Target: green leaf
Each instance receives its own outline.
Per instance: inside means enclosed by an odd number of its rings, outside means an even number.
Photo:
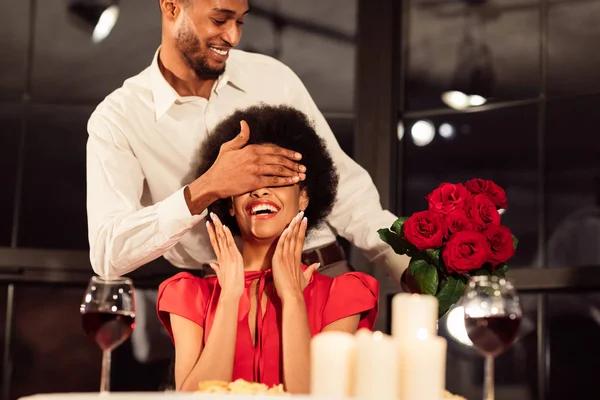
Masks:
[[[398,242],[400,238],[398,235],[386,228],[384,229],[379,229],[378,232],[380,239],[394,248],[394,244]]]
[[[406,254],[406,249],[404,245],[400,236],[388,229],[379,229],[378,233],[381,239],[386,243],[390,245],[397,254]]]
[[[442,249],[439,248],[435,249],[429,249],[425,250],[425,254],[428,260],[432,263],[437,267],[441,266],[440,265],[440,254],[441,250]]]
[[[419,253],[419,250],[407,240],[400,235],[388,229],[379,229],[378,233],[380,237],[383,241],[391,246],[397,254],[405,254],[409,256],[409,257],[413,257]]]
[[[466,286],[465,282],[461,278],[463,277],[456,277],[451,275],[441,284],[440,289],[436,296],[439,302],[439,309],[438,313],[440,318],[446,314],[452,305],[459,301],[464,292]]]
[[[501,278],[504,278],[506,274],[508,271],[508,265],[505,263],[498,265],[492,274]]]
[[[442,249],[441,248],[438,254],[438,266],[437,264],[438,269],[438,273],[440,277],[440,281],[441,280],[450,274],[444,262],[442,257],[440,257]]]
[[[400,217],[394,222],[390,230],[395,233],[400,235],[404,234],[402,230],[404,222],[410,218],[408,217]]]
[[[514,234],[512,234],[513,242],[513,248],[516,250],[519,240],[518,239]]]
[[[435,295],[437,292],[439,281],[438,272],[436,267],[422,259],[414,259],[410,261],[407,273],[415,282],[420,294],[426,294]]]
[[[380,239],[386,243],[391,245],[394,240],[394,236],[398,236],[395,233],[386,228],[382,229],[380,229],[377,231],[380,238]]]

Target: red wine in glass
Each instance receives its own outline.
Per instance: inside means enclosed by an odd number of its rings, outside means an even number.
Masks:
[[[107,393],[110,389],[111,352],[129,338],[135,325],[135,307],[133,282],[129,278],[119,277],[101,277],[95,276],[90,279],[80,307],[83,329],[87,335],[95,341],[102,350],[102,366],[100,384],[100,393]]]
[[[477,275],[470,277],[464,294],[461,299],[460,303],[464,311],[464,322],[467,333],[474,347],[485,357],[484,378],[484,400],[494,400],[494,358],[508,349],[513,343],[517,337],[522,315],[519,298],[513,284],[509,279],[497,276]]]
[[[100,312],[90,311],[82,314],[82,322],[83,328],[87,335],[94,340],[102,350],[112,350],[117,347],[129,338],[135,325],[135,318],[133,314],[118,313]]]
[[[510,347],[516,338],[522,317],[514,314],[509,315],[493,315],[481,317],[466,317],[465,322],[466,330],[470,340],[479,351],[485,355],[497,356]]]

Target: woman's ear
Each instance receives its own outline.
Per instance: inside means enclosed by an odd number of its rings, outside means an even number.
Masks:
[[[309,198],[308,196],[307,189],[306,188],[302,188],[300,192],[299,205],[300,211],[305,211],[308,206],[309,202]]]

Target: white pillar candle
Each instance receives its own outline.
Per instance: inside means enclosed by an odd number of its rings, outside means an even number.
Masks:
[[[398,378],[398,400],[442,400],[445,386],[447,341],[441,337],[435,336],[420,340],[409,340],[397,341],[398,351],[398,367],[399,371]]]
[[[364,329],[360,329],[356,334],[356,348],[355,387],[354,394],[357,399],[374,400],[397,400],[397,391],[398,387],[397,382],[398,377],[397,368],[397,350],[396,341],[390,336],[386,335],[381,332],[374,332]]]
[[[433,296],[427,295],[400,293],[395,295],[392,301],[392,336],[397,340],[404,340],[421,339],[427,337],[437,336],[438,299]]]
[[[310,391],[312,396],[342,397],[351,396],[352,392],[354,364],[355,338],[354,335],[342,332],[323,332],[314,336],[311,341],[311,368]]]

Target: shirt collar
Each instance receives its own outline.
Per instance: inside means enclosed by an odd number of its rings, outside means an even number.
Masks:
[[[155,115],[157,120],[161,118],[181,96],[176,91],[167,81],[164,77],[160,69],[158,61],[160,46],[155,53],[150,69],[150,83],[154,101],[155,109]],[[224,73],[218,78],[213,88],[213,92],[218,94],[221,89],[228,84],[239,90],[243,91],[246,86],[245,81],[245,75],[243,70],[237,61],[231,57],[234,54],[230,54],[230,59],[228,59]]]
[[[245,74],[243,67],[240,62],[237,58],[237,50],[231,50],[230,55],[226,63],[226,68],[223,74],[219,78],[215,87],[215,91],[218,95],[218,91],[223,87],[228,84],[233,87],[245,93],[248,87]]]

